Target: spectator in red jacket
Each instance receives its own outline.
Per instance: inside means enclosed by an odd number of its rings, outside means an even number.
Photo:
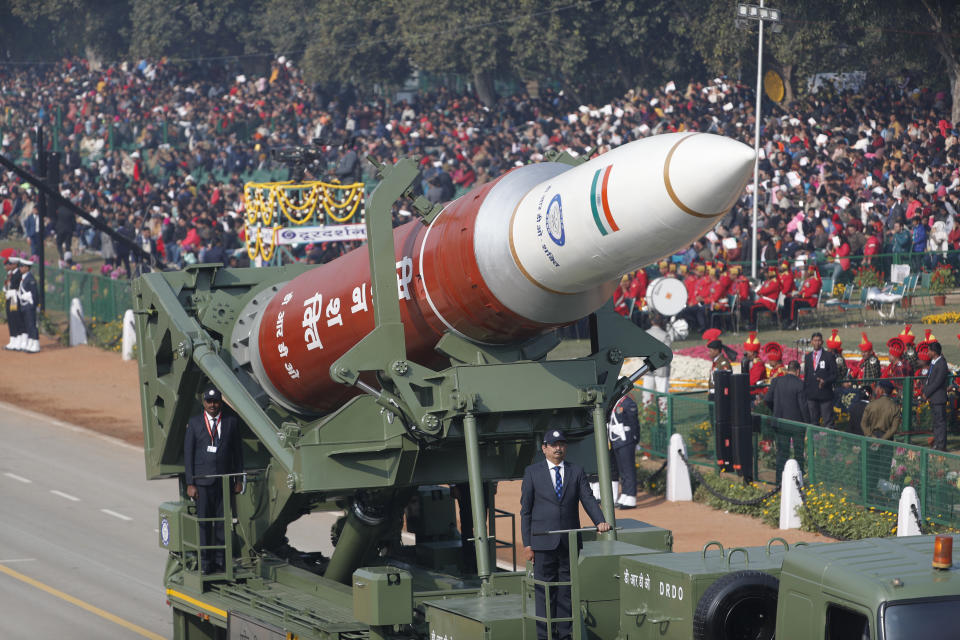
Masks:
[[[851,263],[849,256],[851,252],[850,246],[842,230],[839,230],[831,239],[827,254],[833,258],[832,272],[831,276],[834,282],[840,281],[841,275],[850,271]]]
[[[776,272],[776,267],[771,265],[768,269],[768,276],[766,281],[760,285],[756,292],[757,296],[755,303],[749,309],[749,314],[748,321],[751,328],[756,328],[756,318],[757,312],[764,309],[777,314],[777,303],[780,292],[780,286],[779,279]]]
[[[790,297],[785,301],[784,308],[786,317],[793,325],[796,328],[798,317],[797,310],[805,308],[813,308],[817,307],[819,298],[821,294],[822,282],[816,265],[810,264],[807,270],[807,277],[802,283],[796,295]]]

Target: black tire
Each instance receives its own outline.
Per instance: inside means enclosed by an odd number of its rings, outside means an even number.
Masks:
[[[772,640],[775,636],[777,599],[779,580],[772,575],[758,571],[744,570],[724,575],[715,581],[704,593],[697,605],[693,620],[694,640]]]

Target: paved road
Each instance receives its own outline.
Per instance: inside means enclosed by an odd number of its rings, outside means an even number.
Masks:
[[[169,638],[172,634],[169,609],[165,604],[162,576],[166,553],[159,546],[156,520],[158,503],[176,496],[175,480],[145,481],[142,449],[0,403],[0,580],[0,637],[10,640],[41,638]]]
[[[159,545],[157,524],[158,504],[176,497],[176,480],[146,481],[142,449],[0,402],[0,639],[68,638],[75,640],[111,638],[171,638],[172,625],[161,578],[167,554]],[[337,515],[323,513],[299,519],[287,532],[292,544],[301,549],[330,553],[329,530]]]

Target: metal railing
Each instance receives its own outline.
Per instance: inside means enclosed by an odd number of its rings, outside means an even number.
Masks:
[[[68,270],[47,266],[45,289],[47,310],[68,312],[72,298],[80,299],[86,317],[102,322],[121,321],[125,311],[132,306],[131,283],[127,280],[115,280],[105,276],[78,271]]]
[[[934,522],[950,526],[960,526],[960,455],[941,452],[910,442],[911,437],[926,431],[930,423],[927,403],[915,404],[912,392],[913,378],[900,378],[904,393],[897,399],[903,408],[903,419],[894,440],[882,440],[854,433],[775,418],[770,415],[759,414],[759,431],[753,435],[753,478],[766,482],[775,482],[778,469],[788,457],[797,458],[805,472],[807,484],[823,483],[827,489],[844,488],[849,499],[864,507],[896,512],[901,491],[907,486],[913,486],[919,495],[923,516]],[[643,389],[658,400],[645,406],[641,402],[640,451],[653,456],[666,458],[670,435],[680,433],[684,439],[690,464],[712,467],[716,465],[715,440],[712,422],[712,403],[703,392],[665,394]],[[639,390],[634,394],[639,401]]]
[[[516,530],[515,523],[516,517],[514,513],[494,507],[492,510],[493,514],[493,524],[490,532],[490,536],[494,544],[495,556],[496,558],[496,550],[503,549],[510,549],[512,556],[512,567],[515,572],[517,569],[517,559]],[[496,535],[496,528],[495,524],[496,520],[502,518],[509,518],[511,537],[509,541],[499,539]]]
[[[221,485],[223,512],[222,516],[218,516],[202,518],[197,515],[195,504],[189,507],[190,512],[183,514],[182,519],[185,534],[181,536],[181,558],[196,557],[195,573],[199,574],[202,582],[219,579],[234,580],[235,570],[233,559],[233,526],[234,519],[232,497],[235,476],[245,476],[245,472],[218,476]],[[204,554],[215,554],[222,551],[224,555],[224,570],[205,574],[202,570]],[[210,526],[210,537],[215,539],[216,525],[223,526],[224,544],[201,544],[201,528],[204,524]],[[185,535],[188,527],[191,535]],[[189,569],[185,563],[185,569]]]
[[[554,637],[553,630],[558,623],[570,623],[573,640],[582,640],[584,636],[580,603],[578,547],[578,538],[580,530],[565,531],[568,537],[570,579],[566,581],[543,581],[535,578],[533,564],[528,562],[522,579],[521,608],[521,615],[523,622],[523,639],[539,637],[535,628],[538,622],[546,625],[547,637]],[[567,617],[552,616],[550,611],[551,596],[555,589],[570,588],[571,615]],[[536,614],[536,593],[538,589],[543,589],[544,616]],[[527,621],[534,621],[533,635],[531,637]],[[530,612],[531,601],[534,607],[534,613]]]

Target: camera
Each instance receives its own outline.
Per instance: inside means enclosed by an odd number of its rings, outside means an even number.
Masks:
[[[288,166],[290,170],[290,179],[296,182],[302,182],[308,165],[309,166],[323,157],[321,150],[302,146],[288,147],[271,150],[271,155],[273,160],[284,164]]]

